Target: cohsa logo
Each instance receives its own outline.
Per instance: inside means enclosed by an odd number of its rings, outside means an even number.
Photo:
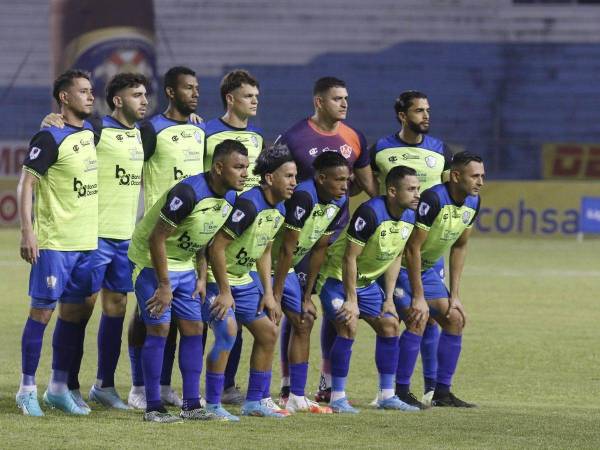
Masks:
[[[600,179],[600,144],[587,145],[579,144],[548,144],[543,147],[544,169],[544,178],[596,179]]]

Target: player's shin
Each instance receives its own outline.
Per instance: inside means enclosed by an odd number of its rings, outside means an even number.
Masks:
[[[182,334],[180,339],[179,358],[179,366],[182,374],[183,390],[183,410],[189,411],[200,408],[200,394],[199,392],[200,378],[203,363],[202,346],[202,334],[197,335],[187,336]]]
[[[396,394],[401,398],[405,397],[410,392],[410,382],[414,369],[419,352],[422,336],[405,330],[402,334],[399,340],[398,364],[396,370]]]
[[[166,337],[153,335],[148,334],[143,345],[141,357],[142,361],[143,375],[145,383],[146,400],[147,404],[146,411],[152,411],[160,410],[163,407],[160,394],[160,376],[163,363],[163,358],[165,347]]]

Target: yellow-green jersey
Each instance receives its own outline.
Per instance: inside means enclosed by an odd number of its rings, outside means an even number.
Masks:
[[[227,264],[227,274],[230,285],[235,286],[243,285],[253,282],[249,272],[256,269],[255,263],[263,254],[268,244],[273,241],[277,232],[283,223],[285,212],[283,202],[273,205],[268,202],[261,187],[257,186],[241,194],[237,199],[231,215],[222,229],[233,238],[225,253]],[[209,283],[216,281],[209,267],[208,278]]]
[[[417,210],[415,226],[429,232],[421,248],[421,256],[422,272],[434,266],[439,259],[445,254],[458,239],[466,229],[471,227],[474,222],[480,207],[480,196],[469,195],[461,204],[456,203],[451,197],[446,184],[440,184],[422,193]]]
[[[244,128],[236,128],[224,122],[220,117],[207,122],[205,126],[206,140],[204,159],[204,164],[205,170],[209,170],[211,166],[215,147],[220,143],[226,140],[230,139],[238,141],[244,145],[248,152],[249,167],[248,168],[248,176],[245,182],[244,191],[260,184],[260,176],[254,175],[253,171],[256,159],[264,147],[264,141],[262,131],[251,124]]]
[[[144,152],[140,132],[137,127],[129,128],[122,124],[112,117],[107,116],[103,118],[99,141],[97,145],[99,193],[98,197],[98,236],[103,238],[127,240],[131,238],[135,225],[142,178],[142,168],[144,161]]]
[[[385,194],[385,179],[390,170],[394,167],[401,165],[415,169],[420,183],[420,189],[423,191],[435,185],[442,183],[442,173],[448,169],[451,158],[451,153],[447,146],[440,140],[428,135],[424,135],[421,144],[408,144],[400,139],[399,132],[379,139],[371,149],[371,164],[378,177],[381,193]]]
[[[204,172],[203,156],[204,152],[205,136],[204,125],[177,121],[168,118],[162,114],[158,114],[140,125],[142,139],[144,150],[143,182],[145,211],[149,210],[156,201],[170,188],[178,182],[190,176]]]
[[[97,249],[98,229],[98,179],[96,145],[96,136],[90,123],[84,122],[83,128],[65,124],[64,128],[48,127],[37,133],[30,142],[29,152],[24,161],[23,169],[39,179],[35,188],[34,217],[34,231],[37,237],[39,248],[63,251],[83,251]]]
[[[236,197],[236,192],[232,190],[221,196],[212,191],[207,180],[208,173],[203,173],[186,178],[162,195],[137,225],[134,231],[128,253],[129,259],[139,267],[153,268],[149,247],[149,238],[158,220],[162,220],[175,228],[175,232],[166,239],[166,251],[169,271],[186,271],[195,269],[195,254],[210,241],[225,222],[230,213]]]
[[[358,207],[344,232],[328,249],[326,262],[319,278],[319,289],[328,277],[342,281],[342,267],[343,259],[348,243],[352,242],[363,247],[363,252],[357,257],[357,288],[366,287],[376,281],[402,252],[414,226],[415,212],[410,209],[405,209],[400,217],[394,217],[388,210],[385,196],[378,196],[369,200]]]

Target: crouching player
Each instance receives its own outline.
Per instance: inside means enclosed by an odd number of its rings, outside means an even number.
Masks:
[[[339,152],[323,152],[313,162],[315,176],[299,184],[290,200],[285,203],[286,215],[283,229],[278,233],[274,246],[275,273],[273,290],[276,300],[282,304],[282,309],[291,325],[291,333],[288,350],[290,381],[290,391],[288,399],[283,398],[281,403],[289,412],[306,411],[313,413],[332,413],[330,408],[311,401],[305,396],[305,387],[307,379],[311,331],[316,317],[316,308],[311,299],[313,289],[327,250],[329,240],[335,229],[342,211],[347,201],[346,193],[350,172],[347,161]],[[292,267],[296,265],[311,251],[305,289],[302,289],[298,276]]]
[[[281,311],[281,307],[274,298],[271,285],[271,253],[272,241],[283,222],[285,213],[283,202],[292,196],[296,183],[296,166],[287,147],[279,145],[261,152],[255,163],[254,174],[260,176],[260,185],[241,194],[236,201],[231,215],[222,230],[218,232],[209,248],[210,267],[206,301],[203,306],[203,315],[216,336],[214,345],[207,357],[206,392],[207,410],[227,420],[238,421],[237,417],[230,414],[221,405],[225,369],[229,353],[234,344],[237,333],[237,322],[247,327],[254,339],[250,362],[250,372],[246,399],[241,410],[243,415],[280,418],[285,416],[286,410],[276,411],[270,397],[271,369]]]
[[[141,315],[146,327],[147,334],[142,350],[142,362],[147,404],[144,420],[165,423],[174,422],[180,420],[166,411],[161,400],[160,391],[160,378],[166,341],[171,321],[171,309],[176,317],[180,333],[179,362],[183,384],[183,404],[180,417],[184,419],[201,420],[218,418],[200,407],[199,383],[202,366],[202,337],[203,327],[200,292],[204,290],[205,275],[201,269],[203,248],[227,220],[237,195],[234,190],[242,191],[247,174],[248,161],[246,148],[237,141],[227,140],[216,147],[212,166],[210,172],[190,176],[163,194],[135,228],[128,254],[134,265],[133,272],[134,287]],[[199,261],[198,281],[194,265],[194,256]]]
[[[438,362],[437,381],[432,401],[433,406],[470,407],[476,406],[460,400],[450,392],[451,381],[457,366],[462,344],[462,334],[466,321],[465,311],[459,297],[459,284],[466,256],[467,242],[471,232],[471,227],[480,208],[479,192],[484,183],[484,168],[482,158],[464,151],[454,155],[451,165],[449,182],[431,187],[423,193],[417,210],[415,229],[406,246],[406,269],[401,269],[395,301],[399,312],[406,318],[407,328],[401,340],[399,365],[397,371],[397,384],[405,394],[409,392],[409,384],[419,350],[420,342],[429,313],[442,327],[438,350]],[[450,292],[446,287],[435,265],[442,256],[450,249],[449,265],[450,273]]]
[[[399,400],[394,393],[394,378],[398,353],[398,343],[400,328],[393,301],[393,292],[400,267],[400,257],[414,224],[414,211],[419,201],[419,182],[414,169],[398,165],[386,175],[386,195],[375,197],[359,206],[341,237],[330,247],[323,275],[319,280],[321,301],[326,319],[334,323],[337,333],[330,355],[332,374],[332,389],[330,405],[335,412],[346,413],[359,413],[346,399],[345,389],[354,339],[356,334],[359,315],[377,332],[375,355],[379,378],[378,408],[414,411],[419,410]],[[375,280],[385,272],[385,295]]]

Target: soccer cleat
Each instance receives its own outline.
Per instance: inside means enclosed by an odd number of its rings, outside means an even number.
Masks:
[[[178,417],[165,411],[167,410],[162,411],[158,411],[154,410],[156,411],[144,412],[143,421],[147,422],[160,423],[182,423],[182,420]]]
[[[315,395],[315,401],[321,403],[329,403],[331,398],[331,388],[328,388],[324,389],[320,389]]]
[[[333,401],[329,404],[331,408],[334,413],[342,413],[357,414],[361,411],[353,407],[352,407],[348,401],[347,397],[343,397],[343,398]]]
[[[76,390],[71,390],[69,391],[73,399],[73,400],[77,406],[84,410],[87,410],[89,414],[92,411],[91,408],[84,400],[79,389],[74,389]]]
[[[93,401],[98,403],[106,407],[111,408],[125,410],[133,409],[132,407],[127,405],[122,401],[114,387],[99,388],[94,384],[89,391],[89,401]]]
[[[432,400],[434,393],[434,392],[432,389],[424,394],[421,400],[421,402],[424,406],[428,408],[432,406]]]
[[[241,414],[245,416],[264,417],[269,417],[281,419],[287,416],[276,412],[272,409],[264,405],[263,405],[261,401],[246,401],[241,409]]]
[[[421,410],[427,409],[429,407],[424,404],[418,400],[412,392],[408,392],[407,394],[402,394],[396,393],[397,397],[403,402],[411,406],[416,407]]]
[[[475,408],[477,405],[463,401],[450,392],[445,393],[436,395],[435,391],[432,400],[432,406],[437,407],[447,407],[470,408]]]
[[[18,408],[22,411],[24,415],[35,417],[39,417],[44,416],[44,414],[40,407],[37,396],[37,391],[28,391],[30,392],[18,393],[16,395],[16,403]]]
[[[70,391],[67,391],[61,394],[50,394],[47,390],[43,396],[43,400],[46,405],[52,408],[58,409],[68,414],[79,415],[89,415],[90,410],[79,407],[75,402],[72,395]]]
[[[224,389],[222,394],[221,401],[222,404],[237,405],[242,405],[244,402],[244,396],[240,390],[237,386],[231,386],[225,389]]]
[[[183,405],[182,399],[178,395],[172,388],[171,386],[164,386],[160,385],[160,393],[162,404],[174,406],[181,408]]]
[[[288,386],[282,386],[279,396],[279,398],[278,403],[280,407],[285,408],[290,394],[290,387]]]
[[[224,418],[220,417],[204,408],[198,408],[190,410],[181,410],[179,415],[182,419],[187,420],[198,420],[202,421],[217,420],[225,420]]]
[[[282,408],[275,403],[270,396],[269,398],[264,398],[260,400],[261,405],[271,409],[274,412],[280,414],[284,416],[289,416],[290,412],[286,409]]]
[[[378,402],[379,398],[379,394],[377,394],[375,398],[369,403],[369,406],[376,407],[377,407]]]
[[[310,400],[304,396],[297,396],[291,393],[286,404],[286,410],[293,414],[299,412],[307,412],[315,414],[332,414],[333,410],[328,406],[322,406],[317,403]]]
[[[239,417],[231,414],[227,410],[223,408],[221,404],[209,404],[205,407],[207,411],[214,414],[218,417],[225,421],[238,422],[240,421]]]
[[[394,395],[393,397],[388,398],[384,400],[377,400],[377,408],[380,409],[393,410],[397,410],[409,412],[413,412],[421,410],[418,407],[412,406],[404,402]]]
[[[128,405],[135,409],[142,410],[146,410],[147,405],[144,387],[140,387],[132,386],[128,396]]]

